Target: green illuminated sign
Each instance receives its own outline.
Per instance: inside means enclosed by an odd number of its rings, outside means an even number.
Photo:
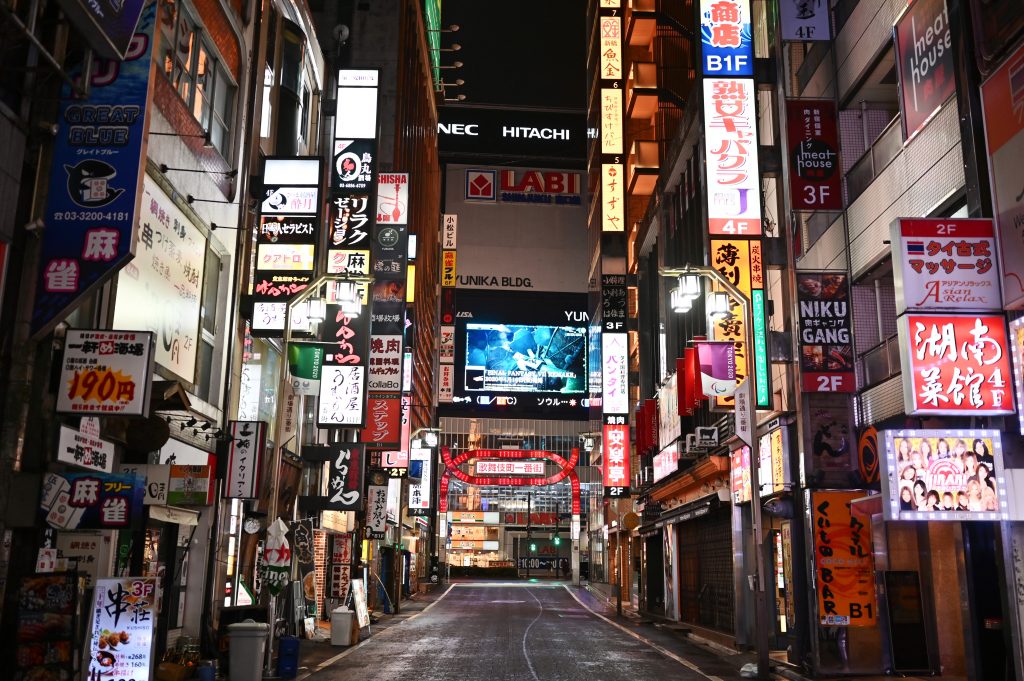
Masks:
[[[758,408],[767,408],[771,406],[770,399],[767,340],[767,332],[765,320],[765,310],[764,291],[760,289],[753,289],[752,295],[753,337],[754,346],[755,382],[756,402]]]

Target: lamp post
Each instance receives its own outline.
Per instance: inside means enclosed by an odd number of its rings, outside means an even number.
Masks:
[[[754,383],[754,364],[752,360],[748,364],[748,375],[741,387],[743,401],[737,393],[736,412],[736,434],[750,447],[751,511],[755,566],[754,603],[755,609],[754,634],[757,657],[758,679],[765,680],[769,678],[769,652],[767,599],[763,550],[762,511],[760,499],[759,460],[758,441],[756,435],[756,399]],[[681,268],[659,268],[659,275],[666,278],[680,278],[680,284],[673,301],[673,310],[682,311],[676,305],[675,297],[699,295],[699,284],[694,292],[692,280],[687,277],[703,277],[718,284],[735,300],[739,303],[744,324],[744,339],[749,357],[754,347],[752,306],[750,298],[728,280],[717,270],[709,266],[687,265]]]
[[[271,457],[271,486],[267,517],[269,525],[277,520],[280,482],[280,472],[285,442],[281,441],[285,416],[286,404],[284,397],[287,393],[290,373],[288,363],[288,346],[291,341],[293,329],[292,325],[293,311],[305,304],[307,312],[311,306],[319,308],[318,312],[322,314],[325,305],[322,300],[315,306],[308,301],[327,283],[350,283],[356,285],[352,290],[359,295],[358,285],[369,285],[373,280],[367,277],[350,277],[343,275],[322,275],[286,303],[285,312],[285,325],[283,335],[283,354],[279,377],[274,427],[274,445]],[[274,637],[274,630],[276,622],[276,596],[270,596],[268,604],[268,618],[271,629],[267,647],[265,670],[269,675],[273,672],[272,664]],[[299,414],[296,420],[296,432],[297,446],[301,448],[302,423],[305,417],[304,406],[304,399],[300,397],[298,404]],[[322,316],[315,321],[323,321]],[[312,321],[312,316],[306,315]]]

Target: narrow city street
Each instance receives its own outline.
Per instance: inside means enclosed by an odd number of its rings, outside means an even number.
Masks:
[[[737,678],[735,665],[695,646],[666,635],[651,641],[628,625],[616,624],[598,613],[598,606],[588,592],[554,583],[455,583],[445,594],[421,612],[366,639],[361,644],[309,669],[308,681],[388,680],[415,677],[436,680],[477,679],[491,681],[544,681],[662,679],[702,681]]]

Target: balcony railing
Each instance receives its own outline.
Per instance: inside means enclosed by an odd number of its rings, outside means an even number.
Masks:
[[[903,148],[901,118],[897,115],[858,161],[851,167],[846,176],[848,197],[848,205],[853,203],[870,185]]]
[[[901,373],[901,363],[898,336],[894,335],[863,354],[860,359],[862,382],[862,389],[878,384],[892,377]]]

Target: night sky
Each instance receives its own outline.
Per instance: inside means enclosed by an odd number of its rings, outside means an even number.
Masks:
[[[441,63],[448,66],[456,60],[464,62],[463,68],[443,70],[446,83],[462,77],[467,83],[461,88],[448,88],[448,97],[465,93],[467,106],[475,104],[572,109],[584,109],[586,103],[585,0],[519,0],[515,2],[495,2],[491,0],[442,0],[442,23],[445,28],[453,23],[461,26],[458,33],[442,33],[442,47],[450,47],[452,43],[462,44],[461,52],[442,52]]]

